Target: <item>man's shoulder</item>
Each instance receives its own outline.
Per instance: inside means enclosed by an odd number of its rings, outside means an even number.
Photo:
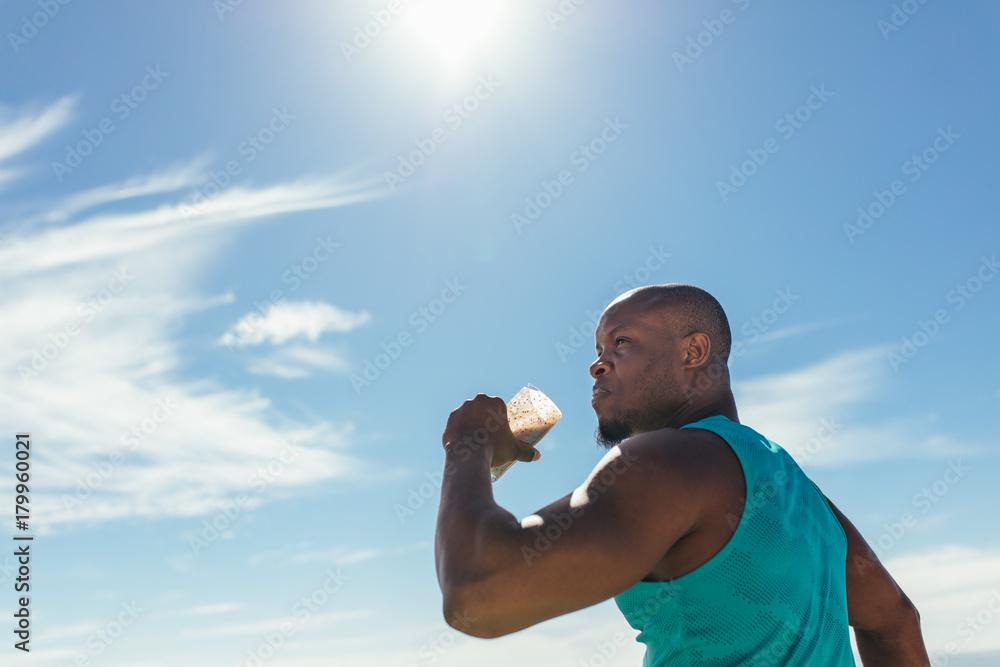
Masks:
[[[669,525],[679,527],[680,535],[688,535],[700,526],[725,520],[727,512],[739,513],[745,491],[743,472],[738,459],[727,443],[716,434],[705,430],[665,428],[636,435],[610,450],[585,483],[576,492],[578,501],[586,495],[590,499],[605,498],[625,516],[643,515],[649,526]]]
[[[713,433],[701,430],[666,428],[633,436],[610,450],[576,493],[605,496],[624,507],[651,513],[655,516],[659,512],[686,515],[693,522],[717,503],[717,499],[743,489],[743,476],[739,461],[724,440]]]
[[[738,460],[727,442],[720,436],[713,432],[700,429],[685,429],[666,428],[635,435],[619,445],[622,455],[635,462],[662,472],[672,474],[711,474],[722,461]]]

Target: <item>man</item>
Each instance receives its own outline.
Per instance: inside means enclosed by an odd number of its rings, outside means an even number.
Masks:
[[[480,394],[451,413],[443,437],[446,461],[436,536],[437,573],[443,593],[445,617],[453,627],[476,637],[498,637],[613,597],[646,648],[644,666],[679,665],[854,665],[847,625],[853,626],[864,665],[929,666],[916,611],[851,523],[815,487],[783,449],[739,422],[726,368],[732,336],[721,305],[705,291],[687,284],[640,287],[618,297],[602,314],[595,333],[597,360],[590,366],[599,442],[610,450],[578,489],[521,521],[494,503],[489,468],[512,460],[535,461],[541,453],[512,436],[501,399]]]

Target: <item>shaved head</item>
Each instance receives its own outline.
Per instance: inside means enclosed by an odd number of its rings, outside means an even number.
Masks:
[[[636,434],[669,427],[676,428],[711,414],[722,414],[734,420],[738,417],[729,384],[728,361],[731,345],[731,334],[728,320],[719,302],[703,289],[687,284],[667,284],[641,287],[621,295],[604,310],[595,331],[595,350],[599,358],[590,365],[590,374],[595,379],[592,403],[598,418],[597,440],[599,445],[608,448]]]
[[[694,333],[705,333],[711,341],[712,354],[716,355],[724,362],[728,361],[732,342],[730,326],[723,308],[713,296],[701,288],[689,284],[673,283],[662,285],[652,285],[637,288],[618,296],[608,309],[625,300],[639,302],[639,312],[658,311],[662,314],[664,322],[676,337],[682,338]]]

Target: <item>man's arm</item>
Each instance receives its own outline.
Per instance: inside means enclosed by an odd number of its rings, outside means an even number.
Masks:
[[[831,501],[826,500],[846,533],[848,545],[846,579],[849,623],[854,629],[859,651],[864,665],[912,667],[924,667],[930,664],[920,629],[919,615],[914,605],[891,577],[859,532]]]
[[[601,602],[624,591],[647,575],[676,541],[685,535],[698,520],[697,481],[682,465],[671,465],[669,439],[676,431],[661,431],[637,436],[610,451],[578,489],[520,522],[494,502],[489,471],[489,447],[473,447],[459,443],[446,448],[446,462],[435,543],[438,577],[443,592],[445,617],[454,628],[478,637],[494,637],[512,633],[542,621]]]

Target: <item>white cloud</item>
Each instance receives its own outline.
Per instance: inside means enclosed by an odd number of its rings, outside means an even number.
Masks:
[[[151,615],[159,619],[182,618],[189,618],[193,616],[211,616],[231,613],[246,610],[247,604],[240,602],[220,602],[222,603],[204,604],[152,612]]]
[[[824,321],[805,324],[801,324],[769,331],[759,336],[756,341],[758,343],[764,343],[814,331],[822,330],[840,325],[850,321],[850,317],[841,319]]]
[[[33,216],[17,222],[21,227],[41,222],[62,222],[84,211],[106,204],[194,187],[203,180],[203,173],[209,163],[207,155],[153,174],[132,177],[120,182],[103,185],[68,196],[53,206],[47,207]]]
[[[0,244],[0,320],[9,324],[0,328],[0,370],[9,381],[0,384],[0,422],[28,431],[44,445],[33,457],[33,469],[47,484],[32,495],[38,529],[43,532],[67,521],[96,521],[127,517],[200,516],[217,512],[223,500],[247,491],[252,473],[278,456],[286,442],[293,439],[302,451],[255,501],[265,502],[302,492],[322,480],[363,478],[368,468],[345,449],[351,426],[316,417],[309,424],[293,421],[274,409],[267,398],[247,389],[224,386],[180,370],[188,342],[177,338],[178,323],[193,312],[233,298],[199,295],[197,280],[227,240],[226,230],[269,214],[336,206],[374,196],[335,178],[277,185],[256,190],[232,187],[220,196],[218,209],[187,225],[180,219],[178,201],[165,195],[193,180],[191,165],[52,201],[28,216],[41,221],[68,218],[60,225],[26,226]],[[147,197],[138,211],[110,213],[105,204],[139,196]],[[290,358],[318,367],[334,365],[333,356],[299,352]],[[126,460],[109,468],[109,457],[116,449]]]
[[[343,546],[321,547],[317,548],[308,543],[300,543],[265,552],[255,554],[249,557],[249,564],[254,567],[278,564],[286,566],[291,565],[297,566],[309,562],[329,563],[339,566],[347,566],[381,557],[402,555],[430,548],[431,542],[419,542],[413,544],[390,548],[348,548]]]
[[[274,359],[259,359],[251,361],[248,367],[248,371],[254,374],[270,376],[288,380],[308,377],[312,374],[308,370],[299,366],[291,365],[282,363]]]
[[[68,124],[72,117],[76,101],[76,96],[66,96],[43,109],[26,109],[19,112],[9,108],[0,106],[0,164],[37,145]],[[24,170],[0,168],[0,189],[7,182],[21,176]]]
[[[338,353],[331,350],[301,346],[292,346],[278,349],[271,357],[251,360],[247,369],[254,374],[275,376],[284,379],[293,379],[311,376],[313,369],[331,372],[344,373],[349,372],[351,365]]]
[[[488,667],[507,667],[513,664],[525,667],[540,667],[554,665],[637,665],[642,663],[644,646],[634,641],[637,633],[629,626],[611,600],[596,606],[550,620],[502,638],[483,640],[461,634],[446,625],[438,608],[414,610],[413,616],[418,622],[395,627],[392,633],[366,631],[365,622],[339,631],[336,623],[330,628],[324,618],[315,628],[312,621],[295,627],[298,651],[282,656],[282,664],[291,667],[389,667],[400,665],[433,663],[441,667],[463,667],[469,665]],[[271,619],[269,631],[273,631],[281,619]]]
[[[804,368],[732,383],[741,421],[783,447],[801,464],[812,466],[835,466],[870,461],[898,458],[943,458],[973,454],[977,449],[948,434],[934,431],[932,414],[920,422],[909,416],[875,420],[862,416],[862,410],[887,387],[888,373],[885,359],[886,349],[881,347],[848,351]]]
[[[216,248],[220,240],[219,233],[235,226],[277,214],[331,208],[371,200],[381,193],[365,190],[345,191],[345,184],[332,178],[288,183],[257,189],[250,189],[233,186],[213,199],[205,213],[186,221],[181,213],[182,203],[162,202],[153,207],[129,213],[100,212],[74,225],[12,237],[0,247],[0,276],[18,276],[25,278],[30,275],[91,263],[160,252],[170,244],[183,244],[183,253],[202,259]],[[194,250],[195,241],[206,244],[205,255]],[[63,210],[67,207],[65,200],[52,204],[52,210]],[[44,252],[29,252],[31,244],[44,248]],[[38,217],[47,217],[48,211]]]
[[[284,301],[273,305],[264,316],[254,310],[238,320],[219,340],[219,344],[241,348],[251,345],[258,345],[266,341],[274,345],[281,345],[297,337],[303,337],[315,343],[324,332],[348,332],[370,321],[370,316],[367,312],[353,313],[324,302],[303,301],[299,302]],[[302,348],[296,353],[299,361],[319,367],[330,368],[331,364],[339,370],[343,365],[329,355],[316,354],[311,356]]]
[[[981,653],[989,651],[1000,651],[1000,549],[983,549],[957,544],[950,544],[887,560],[886,567],[900,586],[916,605],[920,613],[925,640],[929,648],[940,650],[953,641],[962,654]]]
[[[187,611],[188,614],[195,615],[206,615],[227,613],[244,609],[246,605],[242,603],[233,603],[219,603],[208,605],[199,605]]]
[[[247,636],[258,637],[267,633],[273,633],[285,623],[295,627],[300,625],[304,622],[297,616],[271,618],[239,624],[195,629],[189,629],[182,631],[182,636],[190,638],[215,638],[233,636]],[[345,621],[366,618],[373,616],[373,612],[367,611],[347,611],[309,615],[307,623],[312,630],[330,626]]]

